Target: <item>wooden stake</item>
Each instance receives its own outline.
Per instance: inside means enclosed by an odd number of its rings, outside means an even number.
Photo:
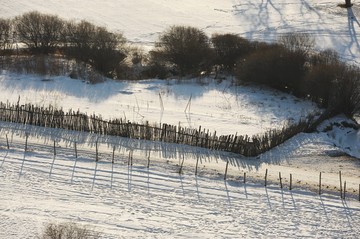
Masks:
[[[26,134],[25,148],[25,152],[27,152],[28,136],[28,134]]]
[[[197,175],[197,168],[199,164],[199,157],[197,157],[196,160],[195,175]]]
[[[321,173],[320,171],[319,178],[319,196],[321,193]]]
[[[133,160],[132,153],[134,151],[130,150],[132,151],[129,151],[128,162],[128,166],[132,166],[133,165],[132,158]]]
[[[290,183],[289,190],[292,190],[292,174],[290,174]]]
[[[149,151],[148,159],[147,168],[149,168],[150,164],[150,152],[152,151]]]
[[[96,162],[98,162],[98,143],[96,140]]]
[[[282,181],[281,172],[279,172],[280,188],[282,189],[283,187]]]
[[[10,148],[9,145],[8,135],[6,133],[6,137],[7,147],[8,150]]]
[[[359,185],[359,198],[358,198],[360,202],[360,183]]]
[[[244,172],[244,180],[243,181],[245,185],[246,182],[246,172]]]
[[[77,144],[75,141],[74,143],[75,157],[77,158],[78,157],[77,148]]]
[[[344,201],[346,198],[346,181],[344,181],[344,185],[343,196]]]
[[[224,180],[226,180],[228,168],[229,160],[227,160],[225,171]]]
[[[53,150],[54,155],[56,155],[56,143],[54,139]]]
[[[184,161],[184,154],[183,156],[182,163],[181,163],[179,171],[179,174],[182,174],[182,170]]]
[[[341,171],[339,171],[339,175],[340,185],[340,196],[342,199],[342,180]]]
[[[130,155],[131,163],[131,167],[133,164],[133,150],[129,151],[132,153],[130,154],[131,156]]]
[[[115,146],[113,146],[112,159],[112,164],[114,164],[114,158],[115,150]]]
[[[265,181],[264,185],[266,188],[267,184],[267,181],[268,169],[266,169],[265,174]]]

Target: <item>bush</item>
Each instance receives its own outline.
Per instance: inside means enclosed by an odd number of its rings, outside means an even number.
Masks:
[[[338,58],[336,52],[330,50],[326,50],[312,56],[310,60],[310,66],[308,71],[303,81],[303,90],[311,100],[317,103],[322,107],[328,108],[330,98],[333,93],[334,82],[342,75],[346,67],[345,64],[341,63]]]
[[[137,80],[142,79],[142,74],[145,69],[144,65],[146,64],[148,60],[148,56],[145,52],[141,47],[131,46],[130,46],[126,48],[126,53],[127,53],[126,57],[121,63],[117,65],[115,72],[116,72],[116,78],[118,79]]]
[[[245,61],[242,61],[237,64],[236,73],[239,80],[260,83],[286,92],[290,92],[300,97],[303,93],[300,88],[302,80],[306,71],[305,65],[306,57],[298,51],[293,52],[280,45],[274,44],[272,45],[264,45],[258,50],[248,56]]]
[[[205,68],[209,68],[209,58],[211,54],[209,40],[204,32],[194,27],[178,26],[173,26],[160,35],[158,42],[156,44],[156,48],[154,51],[158,53],[153,55],[157,57],[153,60],[162,65],[174,65],[182,75],[198,73],[199,71],[206,70]]]
[[[312,67],[309,72],[306,76],[303,83],[303,87],[309,98],[313,101],[319,104],[320,107],[328,107],[330,95],[333,87],[333,83],[336,79],[341,66],[334,64],[324,65],[326,64],[320,64]]]
[[[311,59],[311,66],[304,80],[304,86],[305,90],[311,99],[327,109],[332,115],[343,113],[349,116],[351,116],[359,112],[360,106],[360,69],[357,67],[347,65],[339,60],[336,52],[331,50],[327,50],[315,55]]]
[[[222,68],[226,70],[232,71],[234,68],[236,63],[239,58],[243,57],[251,51],[251,43],[247,40],[234,34],[216,34],[212,36],[211,41],[214,47],[215,55],[214,63]]]
[[[329,100],[329,104],[328,109],[334,114],[343,113],[348,116],[351,117],[355,114],[360,112],[360,68],[353,66],[347,66],[342,69],[343,70],[338,72],[338,78],[334,82],[333,87],[333,91],[331,92],[331,96]]]
[[[40,239],[96,239],[100,238],[100,233],[95,231],[91,230],[85,226],[80,226],[74,223],[62,223],[58,224],[50,223],[45,227],[45,229],[43,233],[39,238]]]
[[[169,69],[163,65],[153,62],[155,63],[152,63],[147,66],[142,73],[143,78],[153,78],[166,79],[170,74]]]

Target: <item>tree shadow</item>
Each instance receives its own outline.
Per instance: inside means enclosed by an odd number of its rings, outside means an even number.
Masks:
[[[350,41],[348,45],[348,51],[351,53],[352,57],[355,57],[355,55],[353,52],[352,48],[355,46],[358,51],[360,48],[359,40],[358,39],[357,34],[356,27],[360,27],[360,23],[359,22],[354,14],[352,7],[349,8],[347,8],[348,24],[348,28],[350,39]]]
[[[31,97],[38,98],[40,104],[49,105],[52,97],[54,101],[61,101],[63,97],[72,96],[78,98],[83,98],[88,100],[91,102],[101,102],[106,100],[117,94],[121,94],[126,86],[126,82],[105,81],[105,82],[94,84],[89,84],[84,81],[74,79],[64,76],[52,77],[45,81],[42,76],[32,75],[25,75],[8,73],[3,76],[5,80],[1,81],[1,88],[9,92],[19,91],[20,93],[31,90],[37,93]]]
[[[276,41],[278,35],[291,31],[303,31],[304,25],[309,23],[304,22],[302,18],[298,18],[298,15],[303,16],[309,13],[309,12],[314,13],[317,18],[315,21],[321,23],[322,19],[321,14],[313,7],[311,5],[308,0],[302,0],[299,2],[293,2],[281,3],[271,0],[257,0],[250,3],[245,3],[242,1],[234,1],[233,6],[233,14],[238,18],[240,22],[245,22],[248,24],[246,32],[241,33],[248,39],[264,41]],[[296,10],[291,10],[289,13],[289,8],[293,7],[296,4]]]

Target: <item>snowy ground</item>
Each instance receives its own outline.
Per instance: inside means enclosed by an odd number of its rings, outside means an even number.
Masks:
[[[92,227],[101,232],[104,238],[228,238],[251,237],[281,238],[298,237],[337,238],[341,237],[356,238],[360,232],[360,203],[353,198],[349,198],[345,201],[340,199],[338,194],[326,187],[337,185],[336,179],[332,182],[330,174],[323,177],[324,188],[321,197],[314,191],[304,191],[305,181],[309,180],[309,185],[316,182],[304,171],[307,167],[292,169],[295,178],[292,192],[288,188],[289,183],[284,173],[284,189],[280,190],[277,180],[270,180],[268,188],[263,186],[262,163],[253,159],[253,166],[247,161],[229,154],[216,154],[206,150],[183,146],[145,142],[133,141],[127,139],[110,137],[96,138],[99,136],[60,130],[53,130],[2,123],[0,142],[0,186],[1,190],[0,207],[0,238],[31,238],[40,233],[46,222],[74,221]],[[99,163],[95,162],[94,138],[99,139]],[[84,139],[78,145],[78,159],[74,155],[72,139]],[[228,181],[223,181],[225,160],[230,160]],[[25,132],[32,132],[28,141],[28,152],[24,153]],[[130,149],[134,150],[133,166],[128,167],[128,154]],[[201,157],[198,176],[194,175],[194,167],[197,157]],[[185,155],[183,174],[178,175],[181,155]],[[111,164],[112,143],[118,146],[115,152],[115,165]],[[6,149],[4,134],[8,132],[11,149]],[[53,140],[57,141],[57,155],[53,156]],[[247,171],[247,183],[243,184],[243,178],[238,176]],[[147,169],[147,155],[150,151],[151,167]],[[344,179],[348,181],[349,192],[352,178],[345,174]],[[279,169],[269,166],[271,174]],[[277,150],[286,151],[286,145]],[[300,183],[299,177],[305,180]]]
[[[307,237],[330,238],[358,238],[360,231],[360,204],[357,200],[360,180],[359,170],[360,161],[345,154],[360,158],[359,132],[339,125],[325,132],[298,135],[276,148],[256,158],[244,158],[240,156],[185,146],[133,140],[27,126],[0,122],[0,238],[34,238],[47,222],[73,221],[94,226],[107,238],[170,238],[232,238],[247,237],[284,238]],[[281,127],[286,120],[296,121],[307,114],[319,110],[314,105],[281,93],[249,86],[231,87],[229,81],[217,82],[205,80],[169,81],[152,80],[137,82],[106,82],[95,86],[61,77],[49,78],[0,72],[0,100],[16,103],[20,95],[20,102],[79,109],[84,112],[102,114],[104,118],[123,117],[133,121],[161,122],[196,127],[201,126],[222,134],[256,134],[275,127]],[[193,1],[153,0],[116,1],[24,0],[1,0],[0,17],[12,17],[31,10],[57,14],[67,19],[85,19],[123,33],[132,42],[151,47],[159,34],[168,26],[175,24],[191,25],[203,29],[208,33],[237,33],[252,40],[272,41],[285,32],[306,32],[315,37],[318,49],[334,48],[344,60],[357,63],[360,56],[357,32],[359,28],[357,1],[353,8],[348,10],[337,7],[338,2],[321,0],[238,1],[222,0]],[[344,201],[339,198],[339,174],[340,169],[347,184],[348,199]],[[321,131],[329,125],[347,120],[342,115],[321,126]],[[99,142],[100,162],[95,164],[95,140]],[[322,196],[317,195],[319,172],[322,172]],[[265,169],[269,170],[269,187],[263,187]],[[134,165],[129,168],[127,162],[130,151],[134,152]],[[290,172],[294,178],[294,190],[288,191]],[[282,173],[284,189],[279,190],[278,172]],[[228,181],[223,181],[226,162],[229,162]],[[29,134],[29,151],[24,153],[25,136]],[[74,158],[74,141],[78,142],[79,158]],[[184,173],[180,176],[177,171],[184,158]],[[116,146],[114,166],[111,162],[112,146]],[[194,177],[196,160],[199,159],[199,175]],[[52,152],[55,139],[58,153],[54,159]],[[150,169],[145,168],[149,154],[151,159]],[[244,171],[248,180],[246,185],[242,183]],[[6,134],[12,147],[7,151]],[[186,108],[191,98],[191,107]]]
[[[58,77],[48,78],[44,81],[44,77],[3,73],[0,77],[0,101],[16,103],[20,95],[20,104],[31,103],[41,106],[51,105],[60,108],[78,110],[85,113],[102,115],[105,119],[114,118],[121,118],[136,122],[165,123],[195,128],[200,126],[213,132],[216,130],[218,135],[234,134],[251,135],[264,132],[275,127],[280,128],[289,120],[296,123],[303,117],[320,110],[310,101],[301,101],[295,97],[277,91],[250,86],[233,86],[231,80],[219,82],[209,78],[189,80],[175,80],[165,81],[161,80],[125,81],[118,82],[109,80],[100,84],[93,85],[66,77]]]

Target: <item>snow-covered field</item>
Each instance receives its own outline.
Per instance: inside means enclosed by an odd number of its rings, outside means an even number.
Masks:
[[[247,135],[259,134],[273,128],[281,128],[287,121],[296,122],[310,114],[321,111],[311,101],[301,101],[295,97],[276,91],[250,86],[234,86],[230,80],[223,81],[219,83],[209,78],[189,80],[172,80],[166,81],[160,80],[126,81],[117,82],[110,80],[100,84],[92,85],[78,80],[74,81],[68,77],[53,77],[44,81],[44,77],[24,75],[10,74],[3,72],[0,76],[0,101],[4,102],[9,101],[15,103],[20,98],[20,104],[31,103],[41,106],[51,105],[60,108],[78,110],[90,114],[94,113],[102,115],[105,119],[114,118],[121,118],[136,122],[165,123],[197,128],[200,126],[213,132],[216,130],[218,135],[234,134]]]
[[[90,1],[84,0],[64,0],[60,1],[56,0],[1,0],[0,17],[13,17],[29,11],[35,10],[45,13],[56,14],[64,18],[77,20],[86,19],[96,24],[108,27],[110,30],[122,32],[131,41],[145,46],[152,47],[159,34],[169,26],[176,24],[193,26],[204,30],[210,35],[214,33],[235,33],[253,40],[275,41],[281,34],[289,32],[307,32],[316,39],[318,49],[332,48],[337,50],[342,57],[346,60],[358,62],[360,54],[358,36],[359,26],[357,1],[353,0],[354,5],[352,9],[340,9],[337,5],[345,0],[332,1],[326,0],[246,0],[202,0],[198,1],[186,0],[179,1],[175,0],[94,0]]]
[[[360,231],[360,204],[357,200],[360,181],[359,169],[360,161],[343,153],[360,158],[359,132],[340,126],[325,132],[298,135],[276,148],[256,158],[244,158],[238,155],[217,152],[186,146],[109,137],[0,122],[0,238],[33,238],[41,232],[45,223],[71,221],[89,225],[102,232],[104,238],[237,238],[245,237],[284,238],[314,237],[321,238],[358,238]],[[83,112],[101,114],[104,118],[125,117],[129,120],[177,124],[193,127],[201,126],[221,134],[256,134],[275,127],[281,127],[286,120],[295,121],[318,109],[313,104],[276,91],[250,86],[231,87],[231,79],[221,82],[205,79],[161,81],[156,79],[137,82],[118,82],[108,81],[94,86],[62,76],[47,78],[36,76],[14,74],[2,71],[0,75],[0,101],[19,102],[78,109]],[[334,48],[345,61],[358,63],[359,56],[357,4],[350,10],[338,8],[335,1],[296,0],[286,1],[258,0],[250,1],[210,0],[203,1],[145,0],[122,1],[112,0],[75,1],[65,0],[0,0],[0,17],[11,17],[33,10],[56,14],[67,19],[85,19],[123,33],[132,42],[151,48],[159,33],[174,24],[191,25],[205,30],[208,34],[233,32],[253,40],[273,41],[282,34],[288,32],[306,32],[315,37],[318,49]],[[347,184],[347,201],[339,198],[339,170]],[[323,195],[317,195],[319,172],[322,172]],[[95,163],[95,140],[99,141],[100,163]],[[334,122],[346,121],[342,115],[321,126],[322,130]],[[269,170],[269,187],[263,187],[265,169]],[[128,167],[128,154],[134,151],[134,166]],[[29,151],[24,153],[25,134],[29,134]],[[290,172],[294,178],[294,190],[288,191]],[[284,189],[279,190],[278,172],[282,173]],[[223,181],[226,162],[229,162],[228,181]],[[115,165],[111,164],[112,146],[116,146]],[[79,158],[74,158],[74,141],[78,142]],[[51,152],[54,139],[57,147],[56,158]],[[177,172],[184,158],[183,175]],[[199,158],[199,175],[193,175]],[[244,171],[247,175],[247,184],[242,183]],[[10,141],[10,151],[6,145],[6,134]],[[146,167],[149,154],[151,160],[150,169]]]
[[[342,201],[336,193],[328,188],[338,184],[330,174],[323,176],[323,193],[320,197],[317,192],[303,190],[306,179],[309,187],[317,181],[312,181],[311,172],[306,172],[306,165],[292,171],[294,178],[293,190],[289,190],[288,175],[283,171],[284,190],[280,189],[278,183],[269,175],[269,187],[263,187],[263,168],[269,168],[270,174],[276,175],[284,162],[275,168],[255,160],[251,162],[233,155],[221,154],[216,155],[206,150],[176,145],[133,141],[129,139],[96,136],[88,134],[1,123],[0,153],[0,186],[1,190],[0,205],[0,238],[32,238],[39,234],[47,222],[73,221],[94,228],[102,233],[103,238],[240,238],[244,237],[287,238],[296,237],[339,238],[339,237],[356,238],[360,232],[360,203],[352,198]],[[99,163],[95,162],[94,139],[99,141]],[[227,182],[223,180],[225,160],[230,160]],[[25,132],[31,132],[28,142],[28,152],[24,153]],[[74,138],[78,140],[78,159],[75,158],[74,145],[70,143]],[[128,152],[134,150],[133,166],[128,166]],[[11,149],[6,149],[4,133],[8,133]],[[200,158],[198,176],[194,175],[196,158]],[[348,193],[350,193],[352,176],[344,175],[344,180],[348,180]],[[185,155],[183,174],[178,174],[182,159],[181,155]],[[112,152],[112,145],[116,145],[115,156],[115,163],[111,164]],[[52,140],[56,140],[56,156],[53,156]],[[146,166],[149,151],[151,160],[149,170]],[[243,183],[243,172],[247,172],[247,183]],[[277,150],[286,152],[288,145],[284,145]],[[305,159],[294,157],[294,163]],[[307,146],[301,146],[298,150],[306,150]],[[318,160],[325,160],[323,156],[317,156]]]

